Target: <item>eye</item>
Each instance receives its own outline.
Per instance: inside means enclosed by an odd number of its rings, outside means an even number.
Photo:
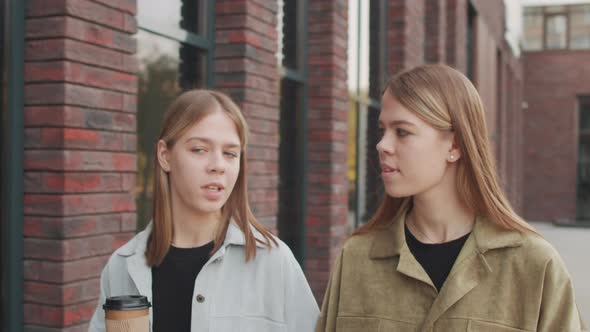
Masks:
[[[410,135],[410,132],[407,131],[403,129],[399,128],[395,130],[397,131],[396,132],[399,137],[404,137]]]
[[[379,126],[378,130],[377,128],[378,136],[379,137],[383,137],[385,133],[385,129],[383,127]]]
[[[191,148],[191,151],[195,153],[202,153],[206,151],[204,148]]]
[[[224,152],[224,156],[225,155],[228,157],[233,158],[237,158],[238,156],[238,154],[233,152]]]

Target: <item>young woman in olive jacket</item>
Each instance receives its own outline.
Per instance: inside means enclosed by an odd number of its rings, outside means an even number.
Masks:
[[[458,71],[443,65],[426,65],[400,73],[389,81],[383,94],[379,123],[382,136],[377,146],[386,196],[376,214],[348,240],[335,264],[316,331],[496,331],[500,332],[533,331],[577,331],[586,330],[575,303],[571,280],[560,256],[531,226],[514,212],[500,186],[493,159],[482,102],[475,88],[467,78]]]

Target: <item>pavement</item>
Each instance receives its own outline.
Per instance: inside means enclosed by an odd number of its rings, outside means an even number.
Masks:
[[[590,228],[559,227],[547,222],[530,222],[556,249],[562,257],[572,278],[574,286],[577,305],[587,326],[590,324]]]

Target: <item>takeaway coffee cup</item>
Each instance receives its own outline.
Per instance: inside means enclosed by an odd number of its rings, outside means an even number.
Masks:
[[[149,332],[149,307],[151,306],[146,296],[136,295],[127,295],[123,296],[108,297],[103,307],[105,311],[106,332]]]

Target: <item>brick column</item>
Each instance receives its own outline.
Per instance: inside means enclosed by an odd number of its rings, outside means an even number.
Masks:
[[[316,298],[321,302],[329,277],[330,268],[349,232],[347,221],[348,207],[347,176],[347,115],[349,108],[347,85],[347,32],[348,2],[344,0],[319,0],[310,2],[308,19],[309,33],[309,64],[308,157],[308,185],[306,233],[307,247],[306,272]]]
[[[136,91],[137,87],[135,53],[136,45],[133,35],[136,31],[135,0],[29,0],[26,24],[25,87],[25,180],[24,270],[25,282],[24,297],[25,331],[86,331],[88,322],[97,304],[100,272],[113,250],[124,243],[134,234],[136,222],[134,193],[136,164]]]
[[[252,209],[259,220],[276,233],[278,205],[278,185],[279,119],[280,113],[278,87],[279,77],[276,54],[277,50],[277,2],[272,0],[247,0],[243,1],[227,0],[218,0],[216,6],[215,86],[220,90],[228,93],[243,111],[250,127],[251,136],[248,153],[249,196]]]
[[[425,9],[424,21],[425,27],[425,61],[428,63],[438,63],[445,62],[446,48],[445,42],[446,40],[446,0],[426,0],[425,3],[426,8]]]
[[[425,40],[424,33],[424,14],[425,7],[424,0],[389,0],[389,11],[387,34],[389,54],[389,61],[388,65],[389,75],[424,63],[424,44]]]
[[[448,64],[464,73],[467,73],[467,51],[466,47],[467,39],[467,12],[468,0],[447,0],[447,12],[446,59]]]

